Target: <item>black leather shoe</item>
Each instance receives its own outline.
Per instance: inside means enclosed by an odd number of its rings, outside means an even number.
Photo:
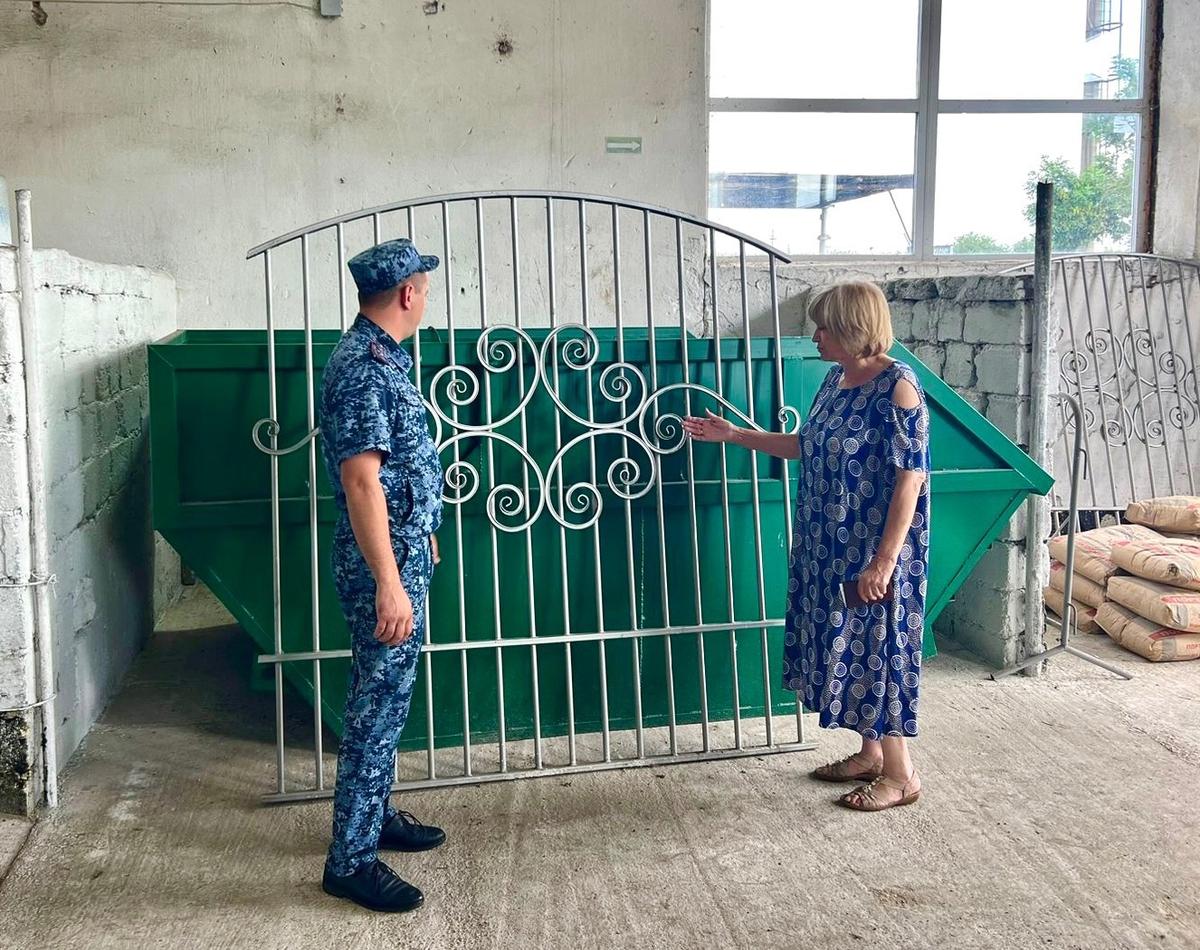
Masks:
[[[329,895],[350,900],[368,909],[381,912],[404,912],[414,910],[423,904],[423,894],[419,889],[403,880],[384,863],[377,861],[347,876],[334,875],[326,866],[321,887]]]
[[[423,825],[408,812],[397,812],[396,816],[382,828],[378,848],[408,852],[420,852],[434,849],[445,842],[446,834],[441,828]]]

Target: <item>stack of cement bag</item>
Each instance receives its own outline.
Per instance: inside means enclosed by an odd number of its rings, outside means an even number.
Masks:
[[[1104,527],[1076,534],[1074,573],[1072,580],[1072,597],[1079,631],[1083,633],[1100,633],[1096,613],[1108,602],[1107,589],[1110,579],[1121,571],[1121,566],[1111,557],[1115,543],[1127,541],[1159,541],[1162,537],[1152,529],[1135,524]],[[1064,598],[1066,574],[1067,537],[1056,537],[1050,541],[1049,550],[1052,560],[1049,586],[1044,589],[1045,602],[1052,612],[1061,618],[1064,613]]]
[[[1072,583],[1072,600],[1081,633],[1105,632],[1125,648],[1151,661],[1200,660],[1200,498],[1174,497],[1137,501],[1126,509],[1126,523],[1084,532],[1075,536],[1075,568]],[[1058,537],[1050,542],[1050,586],[1044,590],[1046,605],[1062,618],[1067,577],[1067,538]]]
[[[1124,647],[1152,661],[1200,659],[1200,498],[1178,496],[1133,503],[1126,511],[1127,525],[1107,527],[1077,535],[1073,595],[1081,631],[1099,628]],[[1051,609],[1062,610],[1065,575],[1066,538],[1052,540],[1049,551],[1057,561],[1045,596]]]
[[[1200,659],[1200,497],[1176,496],[1134,503],[1126,510],[1126,520],[1160,531],[1160,539],[1150,542],[1116,542],[1111,555],[1126,574],[1113,576],[1108,585],[1109,601],[1097,612],[1097,621],[1110,637],[1128,649],[1154,661]]]

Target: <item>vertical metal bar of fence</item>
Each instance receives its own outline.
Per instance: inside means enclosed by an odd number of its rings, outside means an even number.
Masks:
[[[503,649],[498,642],[495,650],[497,693],[498,759],[500,772],[507,771],[507,752],[504,661]],[[489,328],[487,304],[486,261],[484,241],[483,212],[481,199],[476,198],[475,203],[480,291],[480,316],[481,334]],[[489,517],[490,546],[493,566],[492,591],[493,624],[497,641],[503,639],[502,615],[500,599],[500,565],[497,527]],[[481,366],[480,373],[484,399],[484,409],[487,425],[493,420],[492,391],[491,380],[485,367]],[[496,477],[494,444],[492,439],[485,439],[487,447],[487,462],[489,477],[494,483]]]
[[[281,539],[279,460],[278,455],[270,454],[272,575],[272,605],[273,645],[277,655],[283,654],[282,627]],[[279,421],[276,370],[276,353],[272,258],[272,253],[269,249],[263,254],[264,268],[267,333],[268,415],[274,424],[269,428],[270,444],[273,453],[278,450]],[[286,794],[285,725],[283,666],[282,661],[273,664],[275,687],[277,794]]]
[[[540,770],[543,766],[542,732],[538,646],[530,646],[532,685],[532,702],[534,722],[534,768]],[[515,197],[509,199],[512,244],[514,309],[514,324],[519,331],[522,327],[521,285],[520,276],[520,247],[517,205]],[[535,570],[533,556],[534,545],[531,524],[524,529],[529,623],[531,639],[538,636],[535,590]],[[519,433],[522,452],[528,452],[528,425],[525,407],[526,386],[523,368],[518,358],[520,404]],[[521,468],[525,501],[530,504],[530,487],[529,470],[523,459]],[[518,338],[518,347],[522,344]]]
[[[587,244],[587,223],[585,202],[581,199],[577,202],[578,212],[581,288],[581,317],[584,328],[591,328]],[[612,759],[607,662],[607,642],[600,640],[598,646],[601,712],[602,725],[601,734],[603,760],[607,762]],[[595,593],[597,616],[597,632],[603,632],[606,628],[602,574],[600,523],[598,518],[591,528],[593,546]],[[586,396],[587,418],[591,424],[596,424],[595,403],[593,389],[593,372],[590,366],[587,371]],[[599,490],[597,474],[596,448],[594,439],[588,439],[590,483]]]
[[[320,654],[319,533],[317,487],[317,438],[310,438],[308,446],[308,494],[310,573],[311,596],[312,648],[314,653]],[[307,233],[301,237],[305,368],[307,431],[311,434],[316,428],[315,388],[309,242]],[[324,789],[324,781],[321,660],[313,659],[314,719],[314,760],[317,789]]]
[[[739,262],[743,332],[743,352],[746,381],[747,414],[751,424],[755,425],[755,418],[751,328],[749,313],[745,239],[739,241]],[[751,502],[753,510],[753,527],[759,618],[766,622],[765,603],[765,583],[762,544],[761,511],[757,453],[751,453]],[[764,678],[768,677],[767,667],[767,633],[765,625],[760,631],[763,656]],[[769,702],[769,682],[767,682],[768,691],[764,698]]]
[[[443,260],[446,295],[448,342],[449,351],[447,365],[458,367],[457,342],[453,300],[453,265],[448,201],[440,201],[443,241]],[[460,650],[460,678],[462,693],[462,725],[463,775],[473,775],[470,715],[470,687],[467,649]],[[463,529],[461,503],[454,506],[459,622],[459,642],[467,642],[467,601],[465,589]],[[453,464],[457,467],[461,459],[459,444],[456,440],[453,451]],[[451,399],[452,420],[458,424],[458,403]],[[454,371],[447,375],[452,386],[457,376]]]
[[[336,227],[337,278],[340,324],[343,334],[348,328],[348,313],[346,302],[345,267],[346,263],[344,233],[343,224],[339,223]]]
[[[426,764],[429,780],[435,779],[437,771],[436,760],[436,735],[434,683],[432,653],[425,648],[424,653],[426,709]],[[419,328],[413,338],[413,355],[415,387],[424,396],[423,367],[421,329]],[[432,643],[433,616],[431,610],[430,595],[427,589],[425,596],[425,629],[423,635],[423,643],[426,648]],[[407,233],[410,240],[416,242],[414,215],[414,209],[410,206],[405,208]],[[398,779],[399,762],[397,757],[394,769],[394,776]],[[429,401],[432,405],[432,393]]]
[[[703,593],[700,566],[700,552],[696,495],[694,446],[691,439],[685,439],[686,463],[685,474],[689,515],[695,623],[704,625]],[[682,381],[685,386],[691,385],[690,351],[686,321],[683,231],[681,219],[675,218],[675,237],[677,252],[677,286],[680,339],[680,358]],[[707,676],[707,665],[705,653],[705,632],[697,631],[698,675],[701,707],[702,749],[708,752],[711,744]],[[690,389],[684,388],[685,415],[692,416],[692,405]]]
[[[779,408],[777,415],[779,421],[783,423],[785,407],[789,405],[785,390],[777,279],[777,260],[772,253],[768,257],[774,353],[775,385]],[[781,476],[782,503],[785,530],[784,539],[785,552],[790,553],[793,530],[790,483],[790,472],[787,458],[779,461]],[[773,727],[770,679],[766,666],[768,660],[764,641],[765,708],[767,745],[773,745]],[[801,704],[797,695],[797,741],[803,741],[803,718]]]
[[[723,557],[729,618],[731,623],[737,619],[732,554],[732,523],[729,500],[728,456],[726,445],[723,441],[720,445],[720,486],[724,551]],[[710,278],[712,290],[714,370],[716,392],[725,399],[722,346],[719,307],[719,293],[716,239],[714,229],[710,227],[708,231],[709,238]],[[735,748],[742,748],[742,726],[740,714],[740,684],[738,670],[736,631],[731,627],[729,632],[734,740]]]
[[[646,313],[648,336],[648,355],[650,366],[650,389],[653,394],[658,388],[657,351],[656,329],[654,320],[652,231],[650,212],[643,210],[643,230],[645,273]],[[663,481],[659,477],[656,481],[656,506],[663,627],[672,627],[670,609],[664,503]],[[673,756],[678,753],[677,713],[672,644],[672,639],[669,634],[663,637],[665,668],[668,690],[668,722],[670,751]]]
[[[552,331],[557,325],[556,260],[554,214],[553,200],[547,197],[545,204],[546,209],[549,313],[550,326]],[[566,688],[568,711],[568,763],[573,766],[577,763],[576,711],[575,707],[573,653],[572,645],[569,641],[564,645]],[[566,527],[558,524],[564,633],[569,635],[572,631],[568,549]],[[563,503],[567,467],[565,458],[558,469],[558,487],[559,507],[565,517],[566,507]],[[557,411],[554,415],[555,447],[556,454],[563,446],[561,415]],[[557,344],[552,355],[552,377],[556,388],[560,386]]]
[[[614,312],[616,331],[617,361],[624,367],[626,363],[622,301],[619,208],[614,203],[611,207],[614,274]],[[638,593],[636,584],[631,501],[627,496],[624,500],[624,522],[626,538],[627,576],[629,604],[629,628],[635,630],[641,626],[638,608]],[[639,637],[633,641],[631,653],[632,657],[635,715],[635,749],[637,758],[642,758],[645,754],[644,720],[641,685],[641,654],[643,641]],[[628,399],[622,398],[620,405],[621,418],[628,414]],[[629,440],[622,438],[622,452],[627,456],[629,449]]]

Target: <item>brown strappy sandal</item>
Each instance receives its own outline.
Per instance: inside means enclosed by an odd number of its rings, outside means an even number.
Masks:
[[[921,789],[915,769],[907,782],[901,783],[881,775],[870,782],[842,796],[837,800],[838,804],[852,810],[867,812],[876,812],[915,803],[920,797]],[[883,801],[875,796],[875,791],[880,785],[901,792],[901,798],[893,801]]]
[[[859,754],[854,754],[836,762],[823,765],[810,772],[810,777],[819,781],[831,783],[859,782],[861,783],[873,781],[881,775],[882,765],[874,765],[861,758]],[[850,770],[851,765],[858,765],[858,770]]]

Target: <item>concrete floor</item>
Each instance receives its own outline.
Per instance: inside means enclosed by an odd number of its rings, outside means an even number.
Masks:
[[[851,747],[851,735],[823,734],[818,752],[410,793],[401,806],[448,828],[450,843],[431,855],[397,857],[393,866],[426,889],[427,905],[416,914],[384,918],[328,898],[317,887],[330,824],[328,802],[261,808],[257,796],[273,784],[272,699],[246,688],[243,661],[230,658],[244,638],[196,590],[158,634],[63,779],[62,807],[38,823],[0,886],[0,948],[201,947],[698,947],[1077,948],[1200,947],[1200,824],[1195,803],[1200,781],[1200,663],[1153,667],[1095,637],[1085,638],[1098,653],[1126,662],[1139,676],[1127,684],[1075,661],[1061,661],[1044,677],[993,684],[968,660],[943,655],[927,671],[918,755],[928,791],[918,806],[879,815],[856,815],[831,806],[831,789],[805,780],[804,770]]]

